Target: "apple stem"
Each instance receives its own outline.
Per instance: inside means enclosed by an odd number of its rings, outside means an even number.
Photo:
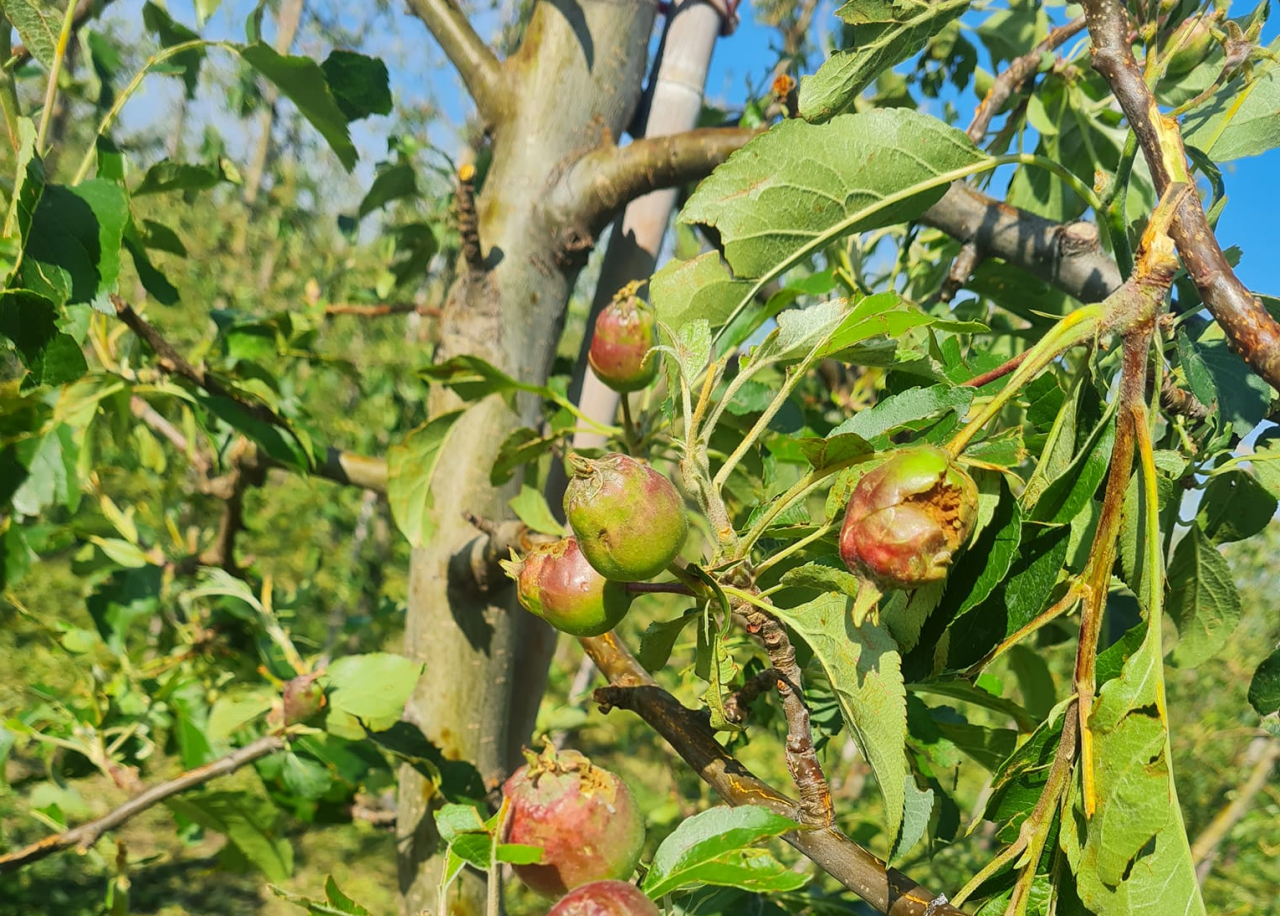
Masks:
[[[626,582],[625,587],[630,594],[657,594],[661,593],[693,596],[693,592],[688,586],[680,582]]]

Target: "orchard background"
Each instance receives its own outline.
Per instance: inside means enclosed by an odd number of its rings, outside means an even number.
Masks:
[[[552,903],[501,877],[524,850],[494,846],[502,782],[543,736],[625,777],[648,827],[638,884],[678,913],[1271,913],[1280,876],[1280,602],[1277,597],[1280,341],[1273,260],[1280,83],[1269,5],[769,0],[756,3],[585,0],[337,5],[323,0],[183,4],[1,0],[4,216],[0,305],[0,913],[545,912]],[[642,456],[681,488],[692,530],[673,569],[641,592],[613,635],[570,640],[521,609],[498,561],[562,535],[567,456],[610,451]],[[868,598],[837,552],[842,517],[857,481],[903,445],[945,447],[977,482],[976,528],[943,581]],[[662,324],[657,380],[625,405],[584,370],[593,317],[622,290],[638,290]],[[324,708],[304,717],[292,700],[307,685],[324,691]]]

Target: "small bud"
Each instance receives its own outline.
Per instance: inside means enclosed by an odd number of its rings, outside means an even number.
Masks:
[[[840,555],[851,571],[883,588],[909,589],[945,579],[952,559],[972,533],[977,517],[977,488],[973,480],[942,450],[928,445],[905,448],[865,475],[858,483],[851,496],[840,537]]]
[[[326,704],[326,698],[322,688],[316,681],[318,674],[309,674],[296,677],[287,682],[283,690],[283,718],[286,725],[304,724],[316,717]]]

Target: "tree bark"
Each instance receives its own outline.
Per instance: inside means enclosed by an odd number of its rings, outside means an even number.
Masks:
[[[628,124],[639,97],[657,0],[542,0],[535,9],[519,51],[503,65],[511,92],[492,106],[493,162],[477,201],[484,268],[477,271],[462,263],[441,314],[439,359],[465,353],[478,355],[515,377],[540,385],[549,375],[571,287],[593,238],[585,226],[562,223],[546,201],[566,168],[587,152],[612,144]],[[488,473],[501,443],[513,429],[538,422],[537,400],[522,396],[514,411],[496,397],[474,405],[455,426],[433,484],[435,533],[431,544],[413,552],[404,653],[427,664],[405,713],[449,758],[475,761],[488,786],[494,789],[516,763],[531,730],[544,684],[555,633],[535,618],[518,610],[506,581],[477,585],[465,560],[468,544],[478,536],[463,518],[464,511],[492,519],[511,517],[506,504],[519,482],[495,490]],[[406,912],[436,911],[435,891],[440,868],[429,783],[408,766],[401,769],[398,817],[400,887]],[[483,901],[474,881],[449,901],[448,912],[478,916]],[[430,400],[433,415],[457,406],[453,395],[437,389]],[[544,659],[541,664],[516,668],[522,656]]]

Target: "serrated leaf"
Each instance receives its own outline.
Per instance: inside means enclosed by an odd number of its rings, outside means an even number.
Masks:
[[[935,386],[914,388],[886,397],[870,408],[862,410],[832,430],[829,436],[854,433],[871,442],[907,425],[941,413],[953,411],[963,417],[973,399],[974,389],[935,384]]]
[[[1248,700],[1256,712],[1263,716],[1270,715],[1280,710],[1280,649],[1276,649],[1259,664],[1252,677],[1248,693]]]
[[[903,823],[889,860],[891,862],[899,861],[924,837],[934,805],[934,792],[930,789],[920,790],[912,776],[905,776],[904,811]]]
[[[383,169],[378,172],[360,204],[357,213],[357,219],[362,219],[367,215],[388,203],[417,193],[416,170],[409,164],[401,163]]]
[[[1237,467],[1223,473],[1213,475],[1202,496],[1199,517],[1205,533],[1215,545],[1245,540],[1258,534],[1272,522],[1278,507],[1277,499],[1248,471]]]
[[[837,237],[889,225],[916,217],[943,196],[956,172],[974,168],[989,160],[963,133],[938,120],[908,109],[889,109],[844,116],[820,126],[797,119],[785,120],[739,149],[700,184],[680,215],[681,222],[713,226],[720,231],[726,258],[736,277],[758,277]]]
[[[731,879],[749,876],[753,867],[736,854],[756,843],[798,828],[794,821],[761,807],[748,805],[734,808],[722,806],[709,809],[683,821],[662,843],[656,851],[642,889],[651,899],[660,900],[663,896],[689,884],[725,884],[729,886],[742,886]],[[808,876],[799,876],[804,880],[788,889],[794,889],[808,882]]]
[[[1263,64],[1255,73],[1255,78],[1245,87],[1234,79],[1219,89],[1209,101],[1186,115],[1183,120],[1184,139],[1187,144],[1203,151],[1218,163],[1261,154],[1280,144],[1280,68],[1271,60]],[[1267,49],[1273,54],[1280,52],[1280,38]]]
[[[641,637],[637,658],[647,671],[653,672],[659,670],[667,664],[676,641],[689,623],[699,619],[701,614],[695,609],[690,609],[681,617],[666,621],[654,621],[649,623]]]
[[[1172,654],[1172,661],[1180,667],[1195,667],[1218,652],[1230,638],[1240,619],[1242,608],[1228,562],[1198,526],[1194,524],[1175,548],[1168,572],[1166,610],[1178,629],[1179,640]]]
[[[0,0],[0,5],[5,17],[17,32],[27,50],[47,69],[51,69],[54,63],[63,15],[55,6],[36,0]]]
[[[242,791],[224,791],[170,798],[164,803],[172,810],[206,829],[222,833],[239,851],[246,861],[257,867],[271,882],[282,882],[288,878],[293,869],[293,851],[288,839],[275,827],[278,816],[275,806],[266,800]]]
[[[823,439],[809,438],[798,440],[797,444],[801,453],[814,469],[821,470],[864,455],[871,455],[875,448],[859,434],[833,432]]]
[[[373,114],[386,115],[391,113],[393,102],[389,86],[389,74],[386,66],[381,60],[343,49],[334,49],[320,67],[329,90],[348,122],[362,119]]]
[[[403,441],[389,448],[387,452],[388,473],[387,492],[388,502],[397,525],[412,546],[419,547],[429,541],[436,527],[431,512],[433,501],[431,490],[432,479],[448,436],[464,411],[452,411],[431,420],[407,434]]]
[[[845,568],[839,557],[821,557],[817,560],[788,570],[780,577],[779,584],[786,587],[805,588],[825,592],[837,592],[850,597],[856,597],[859,587],[859,580]]]
[[[329,703],[329,711],[325,727],[330,734],[353,740],[365,737],[365,727],[376,732],[389,728],[400,718],[405,703],[416,685],[422,670],[422,665],[402,656],[386,653],[370,653],[342,657],[329,666],[323,678]]]
[[[0,294],[0,336],[8,340],[17,352],[23,364],[31,373],[31,382],[44,385],[59,385],[79,379],[88,369],[82,350],[71,337],[58,329],[56,305],[43,296],[26,290],[8,290]]]
[[[33,286],[33,274],[58,276],[47,280],[59,293],[60,304],[91,303],[116,289],[125,226],[130,218],[125,190],[113,182],[94,178],[72,187],[52,185],[45,188],[35,212],[25,249],[22,270],[24,285]]]
[[[931,37],[969,8],[969,0],[850,0],[836,11],[839,16],[854,27],[855,48],[836,52],[814,75],[802,77],[799,98],[801,116],[813,121],[824,120],[852,108],[855,100],[876,77],[920,51]]]
[[[651,297],[658,319],[674,332],[678,332],[691,320],[704,319],[713,327],[719,327],[727,321],[741,300],[750,293],[751,282],[732,278],[718,251],[710,251],[690,260],[684,261],[673,259],[654,275],[650,281]]]
[[[906,740],[906,696],[901,669],[901,659],[896,642],[882,626],[868,624],[854,628],[851,615],[853,599],[832,593],[795,608],[776,608],[776,614],[806,641],[821,665],[835,693],[845,719],[872,768],[885,801],[886,832],[891,845],[900,830],[905,804],[904,777],[907,771]]]
[[[355,167],[358,155],[347,128],[348,118],[331,91],[323,70],[314,60],[306,57],[281,55],[263,42],[237,48],[241,57],[292,101],[303,115],[323,136],[348,173]]]

